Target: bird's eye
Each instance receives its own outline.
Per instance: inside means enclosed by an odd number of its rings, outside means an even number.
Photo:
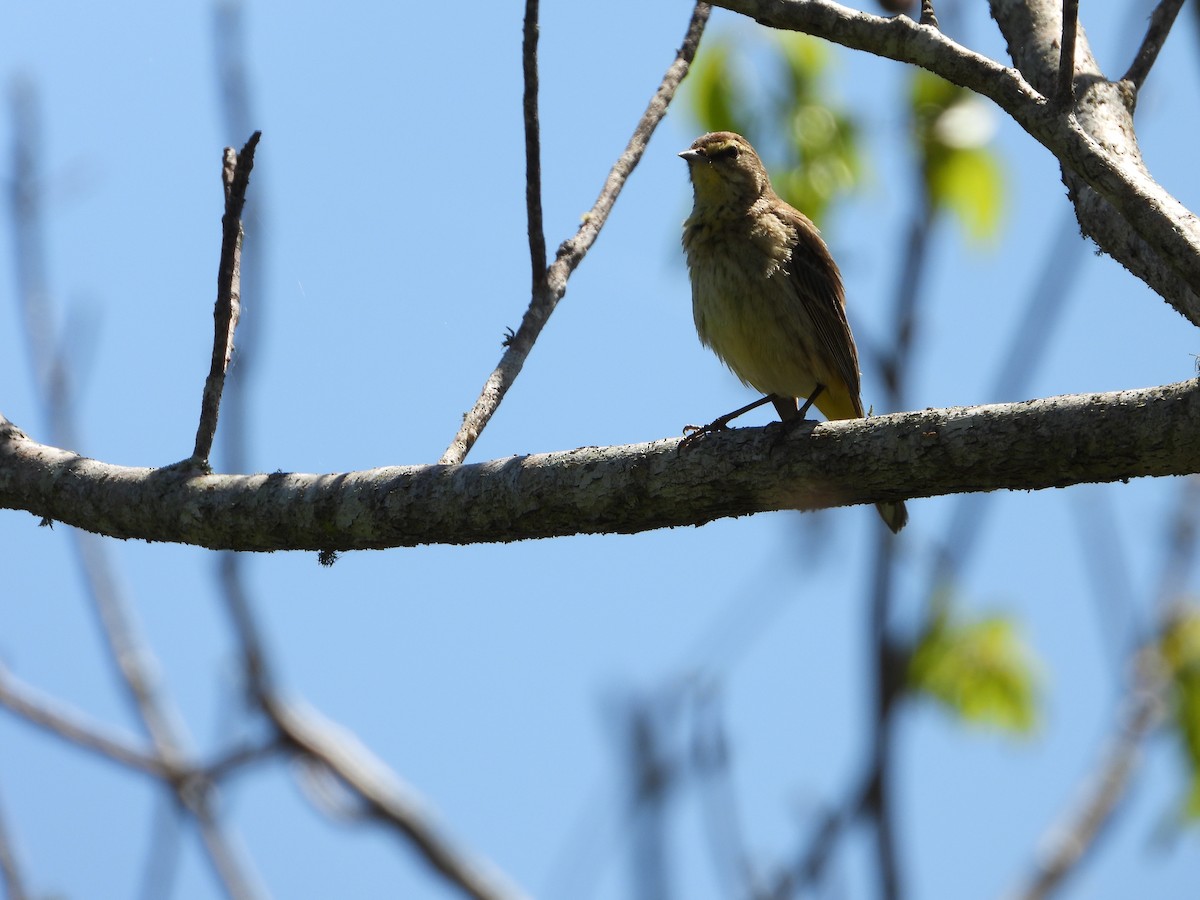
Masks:
[[[712,149],[706,154],[710,160],[727,159],[736,159],[740,152],[737,143],[729,142]]]

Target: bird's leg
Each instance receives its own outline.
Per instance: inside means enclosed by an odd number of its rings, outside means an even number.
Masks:
[[[813,405],[815,401],[822,393],[826,389],[823,384],[818,383],[813,391],[799,410],[797,418],[804,419],[808,411]]]
[[[686,425],[683,430],[685,435],[679,446],[680,450],[687,449],[706,435],[728,429],[729,422],[769,402],[775,402],[778,398],[774,395],[767,395],[728,414],[722,416],[704,426]]]
[[[781,435],[791,433],[798,425],[807,421],[805,417],[807,412],[825,389],[824,385],[818,383],[804,403],[797,410],[795,398],[777,398],[775,405],[781,417]]]

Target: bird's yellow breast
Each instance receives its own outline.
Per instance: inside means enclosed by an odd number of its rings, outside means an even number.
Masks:
[[[807,397],[819,382],[830,381],[814,338],[815,327],[797,294],[788,270],[796,231],[776,216],[759,214],[725,220],[693,216],[685,225],[684,242],[692,287],[694,320],[699,336],[743,382],[761,392],[788,397]]]

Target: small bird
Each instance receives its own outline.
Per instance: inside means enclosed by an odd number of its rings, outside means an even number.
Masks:
[[[687,163],[694,191],[694,208],[684,225],[683,240],[692,287],[694,320],[701,343],[711,348],[742,382],[768,396],[705,427],[707,431],[723,428],[731,418],[769,399],[785,422],[803,416],[812,404],[829,420],[863,417],[857,352],[845,312],[843,287],[837,266],[813,222],[778,196],[757,153],[745,138],[732,132],[713,132],[700,137],[680,155]],[[877,503],[880,516],[894,533],[908,522],[904,502]],[[807,398],[798,409],[798,398]]]

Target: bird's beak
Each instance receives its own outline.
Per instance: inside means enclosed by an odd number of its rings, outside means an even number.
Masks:
[[[677,154],[682,158],[689,163],[697,161],[703,158],[702,154],[698,149],[690,148]]]

